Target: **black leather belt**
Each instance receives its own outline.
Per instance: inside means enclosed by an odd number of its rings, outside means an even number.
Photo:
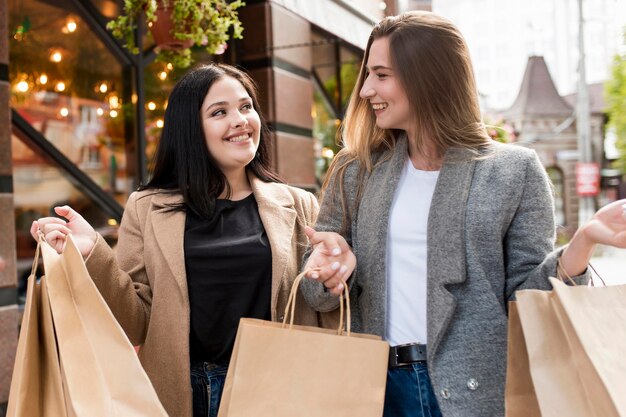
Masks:
[[[419,362],[426,362],[427,358],[427,346],[423,344],[410,343],[412,344],[408,344],[395,346],[390,347],[389,356],[389,368],[391,369]]]

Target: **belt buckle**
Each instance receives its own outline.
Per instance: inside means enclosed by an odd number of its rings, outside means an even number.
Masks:
[[[411,364],[410,363],[400,362],[398,362],[398,349],[401,348],[413,345],[415,345],[419,344],[419,342],[417,343],[408,343],[391,347],[392,352],[389,356],[389,367],[392,368],[407,365]]]

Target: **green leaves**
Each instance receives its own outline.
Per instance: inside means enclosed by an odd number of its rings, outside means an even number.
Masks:
[[[607,106],[607,113],[609,117],[608,128],[613,130],[617,137],[616,146],[621,155],[616,164],[619,169],[621,169],[622,173],[626,173],[626,54],[621,54],[614,57],[613,63],[611,69],[611,76],[605,84],[605,99]],[[625,45],[626,43],[626,29],[625,31]]]
[[[191,40],[194,46],[205,48],[210,54],[222,53],[232,33],[232,38],[242,38],[243,27],[238,17],[238,9],[246,4],[240,0],[231,1],[225,0],[125,0],[123,13],[117,18],[108,23],[107,27],[116,38],[123,42],[131,53],[136,54],[140,52],[136,46],[135,35],[138,20],[144,15],[147,24],[154,24],[157,20],[156,14],[157,8],[163,8],[171,10],[174,27],[173,32],[174,37],[181,40]],[[158,51],[157,59],[161,61],[170,62],[177,67],[188,67],[191,63],[191,54],[190,47],[178,50]]]

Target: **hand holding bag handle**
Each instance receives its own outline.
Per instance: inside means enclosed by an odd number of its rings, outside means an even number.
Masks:
[[[302,280],[310,271],[306,270],[299,274],[295,279],[292,285],[290,293],[285,310],[283,318],[283,328],[286,327],[287,320],[289,317],[289,328],[292,330],[294,323],[296,299],[299,286]],[[348,285],[342,278],[341,282],[344,288],[343,293],[339,295],[340,299],[339,305],[340,309],[340,315],[339,324],[337,332],[338,335],[342,335],[344,326],[344,297],[345,295],[346,323],[346,335],[351,337],[351,317],[349,291]]]

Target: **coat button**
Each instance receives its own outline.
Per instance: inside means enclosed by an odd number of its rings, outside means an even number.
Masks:
[[[470,378],[467,382],[467,387],[471,390],[475,390],[477,389],[479,384],[478,383],[476,379],[472,378]]]
[[[444,388],[445,389],[442,389],[440,393],[442,397],[442,398],[446,399],[450,398],[450,393],[448,389]]]

